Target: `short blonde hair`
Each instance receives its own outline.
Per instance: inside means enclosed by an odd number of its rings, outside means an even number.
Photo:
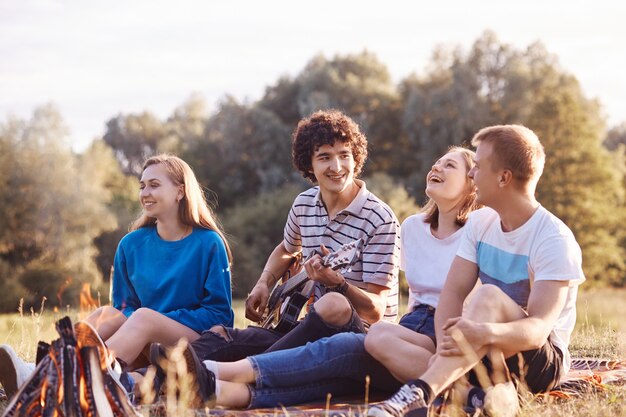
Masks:
[[[497,125],[486,127],[477,132],[470,142],[475,148],[481,143],[491,143],[495,169],[506,169],[512,172],[513,178],[524,184],[538,180],[542,174],[545,162],[545,151],[536,134],[530,129],[521,125]]]

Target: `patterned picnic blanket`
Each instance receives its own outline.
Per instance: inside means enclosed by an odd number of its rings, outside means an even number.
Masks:
[[[561,398],[567,398],[581,396],[591,391],[601,391],[606,389],[606,385],[611,384],[626,383],[626,360],[612,360],[588,358],[574,358],[572,364],[570,371],[562,379],[559,385],[552,390],[549,395]]]

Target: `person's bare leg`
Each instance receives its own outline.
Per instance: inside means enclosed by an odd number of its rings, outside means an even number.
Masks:
[[[96,331],[102,340],[106,341],[126,322],[127,318],[118,310],[111,306],[104,306],[98,308],[83,320],[91,325]]]
[[[485,285],[478,289],[476,294],[471,301],[463,317],[479,322],[508,322],[520,319],[526,316],[525,311],[510,298],[495,286]],[[446,356],[436,355],[428,368],[420,378],[430,386],[435,394],[439,393],[475,366],[482,357],[491,352],[488,346],[478,347],[467,346],[476,353],[471,359],[466,356]],[[506,358],[515,352],[503,352]],[[497,355],[501,357],[502,353],[495,352],[491,355]]]
[[[427,336],[417,333],[399,325],[381,321],[372,326],[365,338],[365,348],[369,354],[384,365],[397,380],[404,382],[418,378],[426,371],[429,361],[435,352],[434,342]]]
[[[249,406],[251,399],[250,391],[247,384],[218,380],[216,382],[217,386],[216,395],[216,405],[231,408],[245,408]]]
[[[235,362],[216,362],[218,372],[217,373],[219,380],[228,382],[247,383],[255,383],[255,374],[251,362],[247,359],[243,359]]]
[[[139,355],[147,344],[157,342],[167,346],[171,346],[177,343],[180,338],[186,338],[190,343],[198,338],[199,334],[193,330],[153,310],[144,308],[140,308],[131,315],[125,323],[121,326],[117,332],[107,340],[107,346],[114,354],[118,358],[130,365]]]

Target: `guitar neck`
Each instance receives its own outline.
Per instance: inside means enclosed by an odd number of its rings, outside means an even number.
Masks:
[[[309,279],[306,273],[306,271],[301,271],[301,272],[289,278],[286,282],[283,287],[283,291],[284,293],[288,293],[295,288]]]

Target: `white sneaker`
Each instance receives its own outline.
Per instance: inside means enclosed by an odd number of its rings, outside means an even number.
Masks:
[[[2,384],[7,395],[10,398],[35,370],[35,364],[26,362],[19,358],[11,346],[5,344],[0,346],[0,384]]]

